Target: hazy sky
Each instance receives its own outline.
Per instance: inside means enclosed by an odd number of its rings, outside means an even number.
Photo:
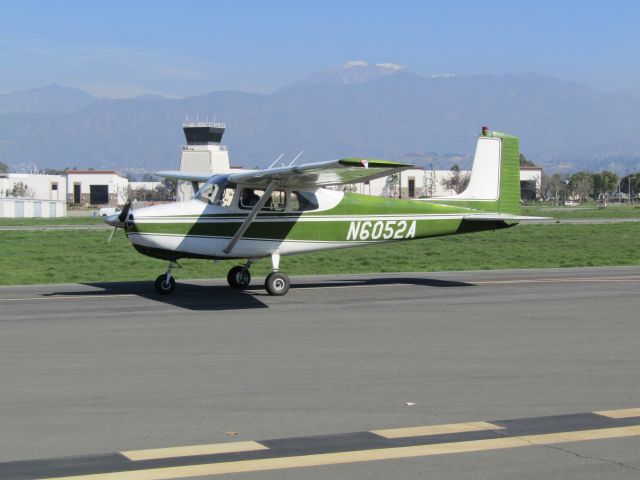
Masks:
[[[62,1],[3,0],[0,6],[0,92],[56,84],[80,87],[96,95],[125,96],[152,93],[180,97],[220,90],[269,91],[316,71],[351,60],[399,63],[420,74],[453,73],[463,75],[482,73],[496,74],[531,71],[581,83],[609,92],[640,86],[640,1],[532,1],[348,1],[218,1],[106,0]]]

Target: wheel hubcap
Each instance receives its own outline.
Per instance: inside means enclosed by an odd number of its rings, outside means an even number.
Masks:
[[[285,284],[284,280],[280,279],[276,279],[273,284],[275,290],[280,290],[284,289],[285,285]]]

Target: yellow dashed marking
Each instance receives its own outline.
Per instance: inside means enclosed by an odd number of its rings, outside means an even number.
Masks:
[[[262,450],[267,450],[267,447],[253,441],[245,441],[241,442],[235,442],[175,447],[120,452],[121,454],[134,461],[191,456],[243,452]]]
[[[416,427],[376,430],[370,432],[386,438],[403,438],[410,437],[434,435],[458,433],[491,430],[499,430],[504,428],[487,422],[468,422],[470,423],[447,424],[443,425]]]
[[[630,418],[635,417],[640,417],[640,408],[628,408],[630,409],[611,410],[605,411],[601,411],[593,412],[596,414],[616,419]]]

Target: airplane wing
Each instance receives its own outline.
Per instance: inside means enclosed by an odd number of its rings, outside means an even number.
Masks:
[[[281,187],[293,187],[300,188],[307,187],[336,185],[363,182],[393,174],[414,167],[413,165],[384,160],[357,158],[344,158],[344,159],[268,169],[233,173],[228,174],[228,181],[232,184],[243,184],[251,187],[264,188],[274,181]]]
[[[177,180],[181,180],[193,182],[204,182],[208,180],[214,174],[208,173],[195,173],[191,172],[171,171],[161,171],[154,174],[156,175],[165,178]]]

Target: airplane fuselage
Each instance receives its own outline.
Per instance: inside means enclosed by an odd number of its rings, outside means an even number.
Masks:
[[[194,199],[190,201],[159,205],[133,210],[131,219],[126,225],[127,236],[137,250],[146,255],[162,259],[196,258],[222,259],[229,258],[260,258],[274,254],[287,255],[385,242],[392,242],[507,227],[504,222],[466,222],[462,217],[478,210],[434,201],[418,201],[383,198],[318,188],[311,193],[317,200],[317,208],[307,211],[295,211],[288,207],[278,211],[261,210],[230,253],[223,251],[249,213],[241,208],[235,198],[229,206],[220,206]]]

